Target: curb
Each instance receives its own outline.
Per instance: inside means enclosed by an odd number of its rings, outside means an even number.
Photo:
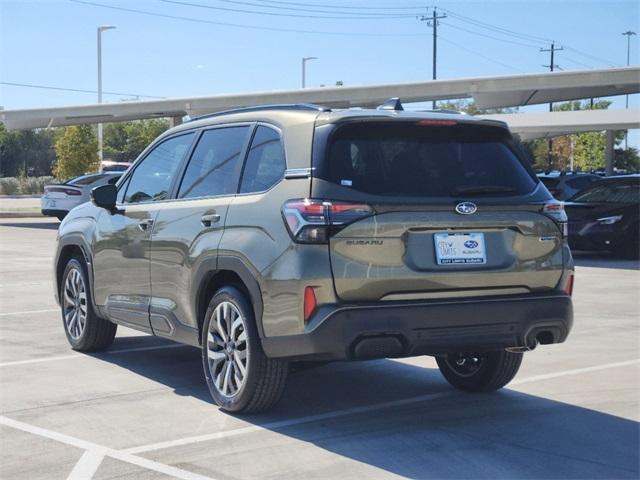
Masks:
[[[0,212],[0,219],[5,218],[46,218],[39,212],[15,212],[7,211],[5,212]]]

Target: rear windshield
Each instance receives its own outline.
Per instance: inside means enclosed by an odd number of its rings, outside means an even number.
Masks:
[[[640,203],[640,182],[602,182],[597,185],[576,194],[571,200],[575,202],[594,203]]]
[[[443,126],[423,125],[416,123],[362,122],[340,126],[329,139],[326,163],[319,168],[316,175],[335,184],[369,194],[386,196],[429,197],[487,195],[521,195],[531,192],[538,182],[535,176],[519,159],[509,145],[510,136],[504,129],[496,127],[460,124]]]
[[[88,175],[81,176],[70,180],[65,184],[72,185],[77,185],[79,186],[84,185],[88,185],[97,181],[102,178],[102,174],[92,174]]]

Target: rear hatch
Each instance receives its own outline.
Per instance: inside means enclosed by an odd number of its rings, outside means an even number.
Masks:
[[[328,240],[336,294],[345,301],[402,300],[519,294],[555,289],[563,272],[563,233],[558,222],[561,205],[553,201],[514,146],[508,129],[493,124],[462,120],[360,120],[317,126],[314,150],[314,168],[311,197],[339,207],[329,207],[329,216],[336,212]],[[350,215],[344,216],[350,205],[355,205]]]

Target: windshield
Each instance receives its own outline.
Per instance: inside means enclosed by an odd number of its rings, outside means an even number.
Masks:
[[[508,144],[510,137],[507,131],[499,127],[462,124],[442,126],[427,125],[411,122],[360,122],[339,127],[330,140],[326,165],[321,166],[316,175],[335,184],[362,192],[385,196],[428,197],[487,195],[521,195],[531,192],[537,184],[534,173],[529,172]]]
[[[603,182],[593,187],[578,193],[570,200],[574,202],[589,203],[639,203],[640,195],[640,182],[631,183],[611,182]]]

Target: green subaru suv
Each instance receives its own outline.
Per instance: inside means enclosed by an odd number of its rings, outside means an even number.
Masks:
[[[573,260],[566,240],[567,226],[562,204],[554,200],[517,148],[505,124],[459,114],[406,112],[395,102],[375,110],[359,109],[332,110],[309,104],[254,107],[219,113],[188,122],[164,133],[147,148],[116,185],[105,185],[92,190],[92,201],[73,209],[60,225],[55,260],[55,289],[68,342],[77,351],[97,351],[112,345],[118,324],[200,348],[205,379],[215,403],[228,412],[253,412],[268,409],[280,399],[291,363],[433,355],[443,375],[453,386],[466,391],[491,391],[503,387],[517,374],[524,352],[541,344],[563,343],[572,327]]]

